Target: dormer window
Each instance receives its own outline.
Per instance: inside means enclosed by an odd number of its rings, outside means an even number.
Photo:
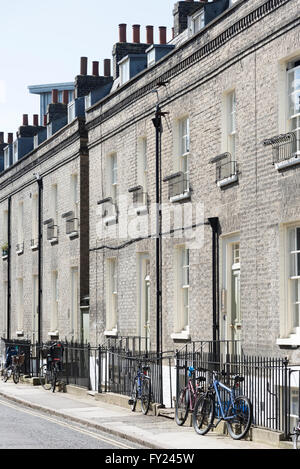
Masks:
[[[16,140],[13,145],[13,163],[16,163],[18,160],[18,141]]]
[[[204,28],[205,24],[205,15],[204,10],[201,11],[192,16],[191,21],[191,28],[190,26],[191,33],[192,35],[197,33],[202,29]]]
[[[75,118],[76,117],[75,110],[75,101],[73,101],[68,104],[68,123],[72,122]]]
[[[147,57],[147,66],[149,67],[155,64],[156,60],[155,48],[153,48],[148,52]]]
[[[129,81],[130,77],[130,63],[129,58],[128,58],[121,63],[120,64],[120,73],[121,85],[122,85],[128,81]]]

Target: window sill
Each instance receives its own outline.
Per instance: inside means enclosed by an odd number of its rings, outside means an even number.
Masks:
[[[237,174],[231,176],[218,181],[217,182],[217,186],[221,188],[222,187],[229,185],[237,181],[238,179],[238,178]]]
[[[50,244],[53,245],[58,244],[58,238],[53,238],[49,240]]]
[[[106,331],[105,330],[104,335],[108,337],[110,336],[115,337],[118,335],[118,332],[116,328],[110,331]]]
[[[300,163],[300,154],[298,151],[296,155],[291,158],[287,160],[282,161],[278,163],[275,163],[275,169],[279,170],[283,169],[296,165]]]
[[[186,331],[182,331],[179,333],[175,333],[171,334],[171,339],[174,341],[190,341],[191,339],[191,338],[190,334]]]
[[[74,232],[68,234],[68,235],[70,239],[71,240],[79,237],[79,235],[78,231],[74,231]]]
[[[23,337],[24,335],[24,331],[22,330],[18,331],[16,331],[16,335],[19,337]]]
[[[118,220],[117,216],[116,215],[114,216],[104,218],[104,222],[106,226],[111,226],[109,225],[117,224]]]
[[[59,333],[56,329],[56,331],[48,332],[48,336],[50,337],[54,337],[58,338],[59,337]]]
[[[139,206],[141,207],[136,207],[135,210],[135,214],[139,216],[139,215],[143,215],[148,213],[148,207],[146,206]]]
[[[8,254],[6,255],[2,255],[2,259],[3,261],[8,259]]]
[[[170,202],[172,203],[181,202],[179,201],[190,199],[191,195],[190,191],[189,190],[185,192],[176,196],[170,197]]]
[[[24,250],[22,249],[18,250],[17,249],[16,253],[18,256],[22,255],[24,252]]]
[[[290,334],[289,337],[281,338],[277,339],[276,344],[280,347],[285,348],[291,348],[300,347],[300,333],[298,330],[297,333],[294,334]]]
[[[31,248],[32,251],[35,251],[39,249],[39,245],[37,243],[36,245],[32,245]]]

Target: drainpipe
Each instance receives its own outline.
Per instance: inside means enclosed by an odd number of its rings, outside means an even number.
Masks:
[[[157,105],[156,110],[155,117],[152,121],[156,130],[156,343],[157,355],[161,354],[162,348],[161,340],[162,340],[161,332],[162,334],[161,301],[162,297],[161,284],[161,223],[162,222],[161,217],[161,179],[160,175],[161,169],[161,140],[162,126],[161,111],[159,105]]]
[[[42,230],[43,220],[43,215],[42,211],[43,207],[43,180],[39,174],[35,174],[38,186],[38,343],[41,344],[42,338],[42,304],[43,282],[42,275],[43,271],[42,267],[43,253],[43,234]]]
[[[7,233],[8,247],[8,257],[7,262],[8,260],[7,269],[7,339],[10,340],[11,318],[11,197],[9,197],[8,200],[8,229]]]
[[[219,244],[220,226],[218,216],[213,218],[209,218],[208,221],[212,229],[212,297],[213,305],[212,303],[213,311],[213,349],[214,357],[217,357],[218,350],[219,332]]]
[[[156,209],[156,344],[157,358],[161,357],[162,349],[162,274],[162,246],[161,239],[162,225],[161,202],[161,145],[162,123],[162,112],[158,103],[156,107],[155,117],[152,121],[156,131]],[[160,371],[161,375],[160,384],[160,404],[163,405],[162,375],[162,362],[160,359]]]

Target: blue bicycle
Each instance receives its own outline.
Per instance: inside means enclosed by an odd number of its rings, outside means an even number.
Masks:
[[[230,388],[218,380],[216,376],[220,375],[224,377],[227,373],[220,373],[212,370],[212,381],[206,392],[200,395],[195,405],[193,415],[193,426],[196,432],[201,435],[205,435],[210,429],[217,427],[222,420],[226,422],[227,426],[228,432],[233,439],[238,440],[244,437],[249,430],[252,422],[252,406],[250,401],[246,396],[238,395],[236,391],[245,378],[234,374],[232,377],[234,384],[232,388]],[[218,419],[216,424],[213,423],[215,418]],[[208,372],[209,370],[202,369],[202,371]],[[223,395],[223,399],[221,398],[220,391]]]
[[[143,366],[141,361],[138,361],[137,373],[134,379],[133,387],[132,391],[131,398],[128,402],[131,407],[131,410],[134,411],[136,410],[137,401],[140,400],[141,402],[141,408],[144,415],[148,413],[150,407],[151,399],[151,380],[149,374],[150,366]]]

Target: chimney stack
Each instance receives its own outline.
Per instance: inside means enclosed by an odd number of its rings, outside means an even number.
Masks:
[[[88,58],[86,57],[81,57],[80,62],[80,75],[87,75]]]
[[[164,26],[160,26],[159,29],[160,44],[163,45],[161,44],[166,44],[167,42],[167,28]]]
[[[153,26],[149,25],[147,26],[146,27],[146,40],[147,44],[151,45],[154,44],[154,37],[153,30]]]
[[[69,101],[69,91],[67,90],[63,90],[62,96],[62,100],[63,104],[67,105]]]
[[[132,26],[133,30],[133,43],[138,44],[140,43],[140,25],[136,25],[138,24]]]
[[[95,76],[99,76],[99,62],[97,61],[93,61],[92,64],[92,75]]]
[[[106,77],[110,77],[111,75],[111,60],[109,59],[104,59],[104,76]]]
[[[58,103],[58,90],[56,89],[52,89],[52,103],[54,104]]]
[[[119,24],[119,42],[121,43],[125,43],[127,42],[127,38],[126,33],[127,25],[125,24]]]

